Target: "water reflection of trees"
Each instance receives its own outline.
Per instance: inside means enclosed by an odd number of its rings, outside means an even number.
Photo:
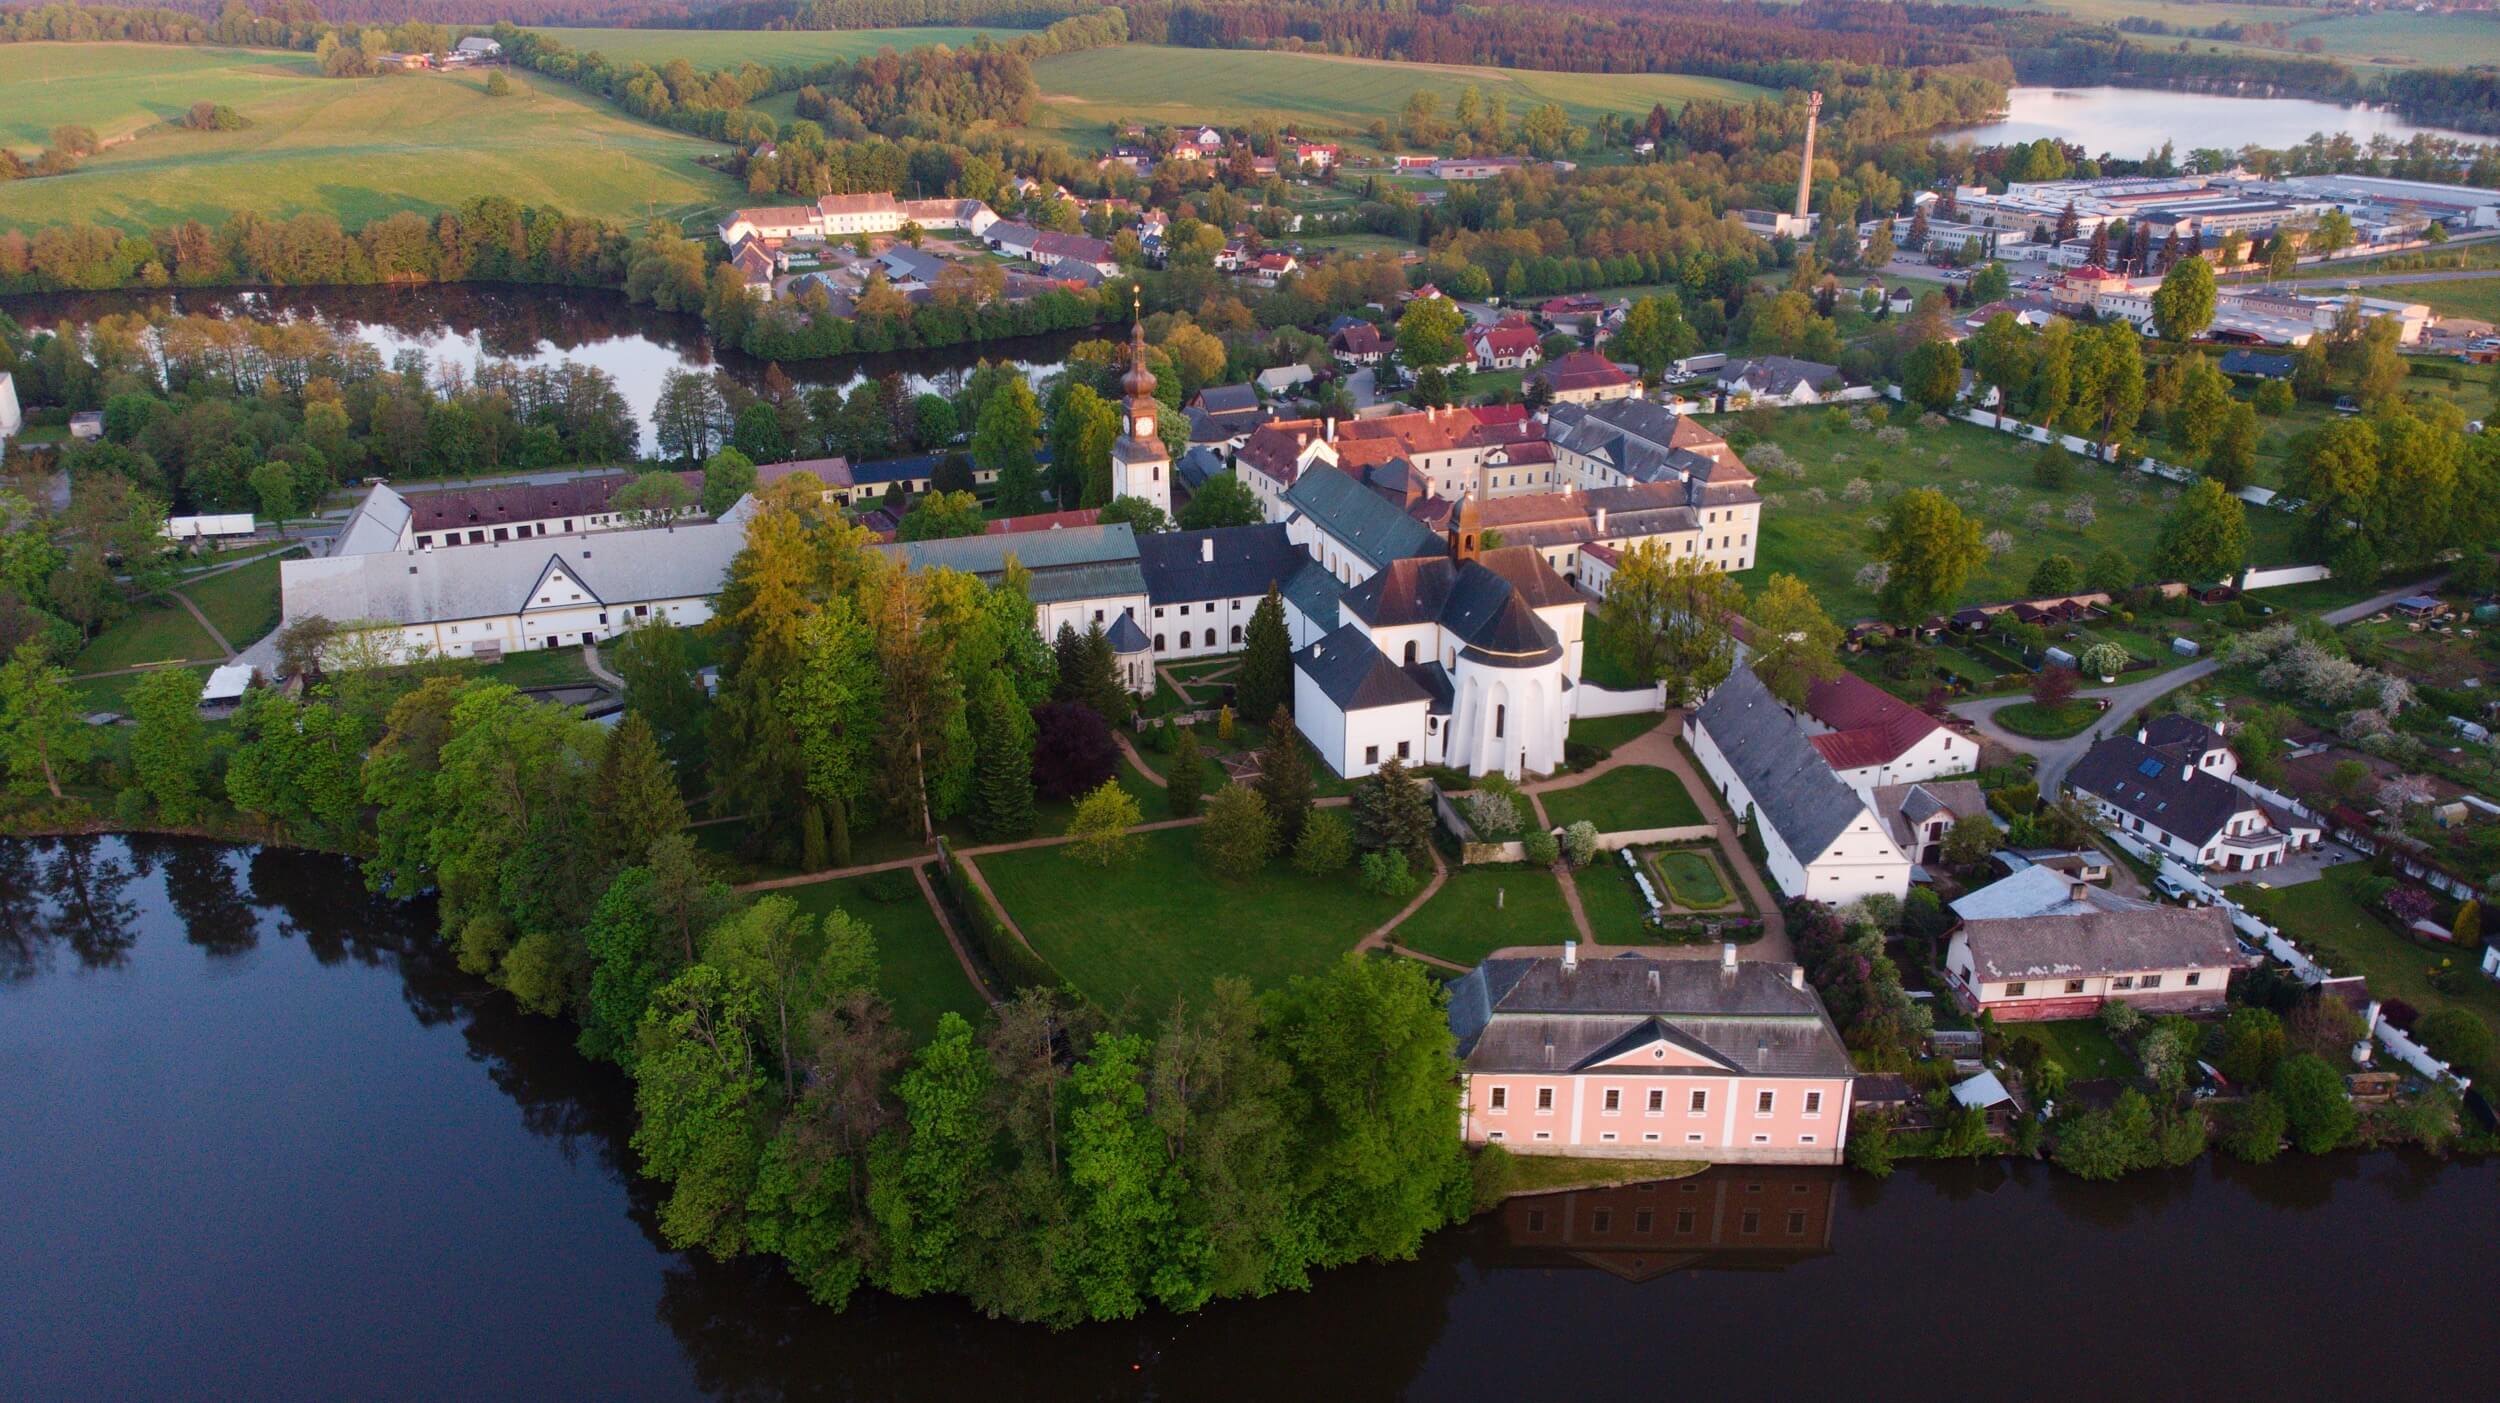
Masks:
[[[138,936],[140,909],[129,893],[130,884],[147,873],[145,864],[116,839],[85,835],[0,844],[26,852],[24,882],[36,898],[32,903],[9,902],[12,947],[9,962],[31,974],[47,966],[51,946],[67,946],[83,970],[121,967]]]

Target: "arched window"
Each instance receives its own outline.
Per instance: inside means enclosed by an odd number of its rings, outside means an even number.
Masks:
[[[1217,635],[1215,628],[1208,628],[1204,634],[1204,645],[1208,647],[1216,647]]]
[[[1497,739],[1505,735],[1506,711],[1506,706],[1497,704],[1494,735]]]
[[[1404,664],[1412,667],[1417,661],[1417,644],[1411,640],[1405,644],[1403,656]]]
[[[1154,639],[1154,646],[1157,651],[1161,652],[1166,650],[1166,640],[1165,635],[1157,634]]]
[[[1243,640],[1243,628],[1239,625],[1233,625],[1230,630],[1230,640],[1233,645],[1240,645]]]

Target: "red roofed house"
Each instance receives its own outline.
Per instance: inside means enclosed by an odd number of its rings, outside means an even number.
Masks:
[[[1623,370],[1597,351],[1582,350],[1571,352],[1544,367],[1532,378],[1549,386],[1552,400],[1561,403],[1592,403],[1636,397],[1642,389],[1638,377]]]
[[[1099,509],[1077,509],[1065,511],[1047,512],[994,519],[986,523],[985,534],[1000,535],[1096,526],[1098,522]]]
[[[1471,327],[1467,335],[1467,362],[1469,370],[1478,372],[1523,369],[1537,364],[1542,357],[1539,335],[1524,316],[1512,315],[1490,325],[1481,324]]]
[[[2067,272],[2050,290],[2050,306],[2055,311],[2073,314],[2091,311],[2100,292],[2126,286],[2127,280],[2123,275],[2094,264],[2088,264]]]
[[[774,296],[774,279],[777,269],[776,260],[761,237],[748,237],[738,248],[731,261],[747,291],[753,295],[768,301]]]
[[[1853,674],[1843,672],[1809,690],[1804,718],[1811,743],[1842,781],[1865,794],[1881,786],[1914,782],[1973,772],[1978,766],[1978,744],[1946,727],[1922,711]]]
[[[1252,430],[1235,456],[1235,467],[1242,483],[1260,500],[1269,521],[1283,520],[1285,513],[1281,500],[1285,491],[1314,464],[1336,465],[1340,459],[1329,439],[1334,427],[1318,419],[1275,420]]]
[[[1376,325],[1366,322],[1343,328],[1330,337],[1332,355],[1339,361],[1352,365],[1377,365],[1384,359],[1391,346]]]
[[[1253,285],[1265,288],[1273,288],[1286,276],[1298,271],[1300,264],[1288,253],[1264,253],[1251,260],[1247,267],[1248,279]]]
[[[1292,159],[1300,163],[1323,169],[1335,164],[1339,157],[1340,147],[1333,143],[1298,142],[1286,148]]]

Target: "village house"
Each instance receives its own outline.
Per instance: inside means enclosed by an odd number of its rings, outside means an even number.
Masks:
[[[613,506],[615,495],[637,479],[630,474],[614,473],[573,478],[562,482],[400,492],[383,483],[372,486],[341,526],[332,546],[332,555],[418,551],[445,547],[607,531],[648,524]],[[700,493],[700,473],[679,473],[691,498]],[[677,515],[695,515],[691,504]]]
[[[1713,381],[1719,393],[1729,401],[1794,407],[1829,402],[1849,388],[1837,366],[1780,356],[1768,356],[1732,362],[1720,369]]]
[[[1479,323],[1471,326],[1466,333],[1466,365],[1471,372],[1504,371],[1532,367],[1542,358],[1539,335],[1525,317],[1514,315],[1493,323]]]
[[[1810,738],[1806,726],[1760,682],[1749,665],[1741,665],[1683,723],[1684,738],[1739,823],[1754,823],[1766,853],[1766,871],[1785,896],[1843,905],[1869,895],[1905,896],[1912,864],[1865,795],[1842,780]]]
[[[2157,904],[2105,890],[2044,865],[2033,865],[1951,903],[1958,922],[1949,936],[1944,965],[1955,994],[1967,1012],[1987,1012],[2001,1022],[2089,1017],[2108,1001],[2124,1001],[2152,1014],[2199,1013],[2221,1010],[2240,951],[2226,910],[2219,906],[2182,907]]]
[[[1971,818],[1996,826],[1979,785],[1970,779],[1880,785],[1867,796],[1876,812],[1884,820],[1896,846],[1920,868],[1940,862],[1943,842],[1956,823]],[[1921,875],[1914,869],[1913,881]]]
[[[1575,350],[1535,371],[1528,380],[1545,387],[1549,401],[1560,404],[1590,404],[1637,397],[1641,392],[1641,380],[1594,350]]]
[[[1555,405],[1547,414],[1545,432],[1553,451],[1556,485],[1583,491],[1641,483],[1673,483],[1685,488],[1686,500],[1696,514],[1698,552],[1730,573],[1752,568],[1757,557],[1761,500],[1754,475],[1721,436],[1696,420],[1643,400],[1627,399],[1592,405]]]
[[[1852,673],[1844,671],[1810,688],[1803,714],[1811,742],[1842,781],[1865,793],[1883,786],[1971,773],[1978,767],[1978,743]]]
[[[1391,348],[1390,343],[1374,323],[1358,321],[1332,332],[1329,339],[1330,352],[1339,362],[1352,366],[1378,365],[1386,358]]]
[[[1207,386],[1190,400],[1184,411],[1190,426],[1190,444],[1213,446],[1228,454],[1238,449],[1252,431],[1275,417],[1275,411],[1261,400],[1257,386],[1250,384]]]
[[[2238,762],[2215,729],[2185,716],[2156,717],[2131,735],[2099,740],[2066,776],[2067,785],[2090,805],[2098,818],[2145,844],[2192,867],[2239,871],[2280,865],[2288,853],[2314,847],[2322,837],[2321,827],[2265,803],[2233,782]]]
[[[721,243],[734,247],[750,238],[761,238],[774,245],[796,239],[835,240],[863,234],[893,234],[909,223],[933,231],[957,230],[979,237],[999,220],[982,201],[951,199],[899,200],[890,192],[822,196],[814,205],[760,207],[735,210],[716,227]]]
[[[1568,941],[1561,956],[1490,958],[1450,984],[1449,1017],[1462,1069],[1462,1134],[1470,1144],[1499,1143],[1516,1153],[1700,1159],[1716,1163],[1839,1164],[1849,1127],[1854,1068],[1845,1045],[1798,965],[1738,960],[1733,945],[1716,961],[1623,956],[1583,961]]]

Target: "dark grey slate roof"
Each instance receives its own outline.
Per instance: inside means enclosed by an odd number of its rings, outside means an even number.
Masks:
[[[2147,823],[2199,847],[2214,838],[2233,815],[2256,805],[2256,800],[2210,772],[2192,768],[2192,760],[2149,747],[2131,736],[2118,736],[2097,742],[2067,775],[2067,785],[2105,801]]]
[[[1273,523],[1180,532],[1152,533],[1137,540],[1138,557],[1150,601],[1157,605],[1262,595],[1272,586],[1280,590],[1309,558],[1289,541],[1285,525]]]
[[[950,568],[993,581],[1003,574],[1007,558],[1014,557],[1031,573],[1030,596],[1035,604],[1146,594],[1135,535],[1126,522],[1111,525],[879,545],[876,549],[911,569]]]
[[[1359,627],[1349,622],[1294,655],[1295,666],[1343,711],[1349,712],[1431,700],[1424,687],[1384,656]]]
[[[1152,651],[1152,642],[1128,611],[1124,610],[1107,631],[1107,638],[1117,656]]]
[[[1429,699],[1428,712],[1437,715],[1449,715],[1453,711],[1454,687],[1448,672],[1438,661],[1425,660],[1402,668],[1405,673],[1427,692]]]
[[[1554,957],[1489,959],[1449,986],[1449,1014],[1460,1057],[1471,1071],[1561,1071],[1589,1065],[1658,1037],[1692,1050],[1724,1068],[1757,1075],[1846,1076],[1854,1072],[1845,1046],[1814,993],[1791,982],[1794,965],[1742,962],[1731,972],[1713,960],[1660,960],[1628,955],[1613,959],[1582,962],[1572,971]],[[1654,1074],[1689,1075],[1691,1069],[1659,1067]]]
[[[1795,717],[1767,690],[1749,666],[1739,666],[1694,714],[1753,798],[1762,816],[1803,863],[1827,850],[1832,841],[1867,814],[1863,800],[1833,772]]]
[[[1244,384],[1208,386],[1200,391],[1193,406],[1215,414],[1226,414],[1257,410],[1261,406],[1255,385]]]
[[[1801,383],[1811,384],[1819,390],[1842,379],[1838,366],[1775,355],[1731,363],[1720,370],[1714,378],[1721,387],[1730,387],[1741,381],[1749,381],[1768,393],[1786,395]]]
[[[1340,621],[1340,604],[1343,592],[1343,584],[1316,562],[1307,559],[1284,584],[1283,592],[1286,599],[1318,628],[1333,631]]]
[[[1483,658],[1498,665],[1536,665],[1559,657],[1559,640],[1514,582],[1478,559],[1461,564],[1444,557],[1395,561],[1344,594],[1344,609],[1376,628],[1431,621],[1451,631]],[[1505,556],[1502,563],[1515,569],[1523,562],[1515,556]],[[1531,557],[1537,569],[1550,576],[1550,567]],[[1557,602],[1549,596],[1537,602]]]
[[[1187,449],[1174,466],[1175,479],[1181,487],[1194,494],[1202,489],[1212,477],[1229,471],[1222,454],[1209,447],[1198,445]]]
[[[2219,363],[2219,368],[2225,375],[2278,379],[2287,378],[2293,373],[2295,360],[2293,356],[2269,354],[2243,349],[2225,352]]]
[[[1376,569],[1393,560],[1433,555],[1443,549],[1439,537],[1429,528],[1346,473],[1325,464],[1316,464],[1298,476],[1284,494],[1284,500],[1352,553]]]

